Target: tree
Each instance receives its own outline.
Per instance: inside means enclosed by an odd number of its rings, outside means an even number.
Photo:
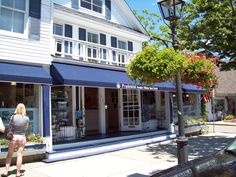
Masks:
[[[180,39],[182,48],[187,48],[196,51],[200,51],[208,55],[216,55],[220,58],[224,60],[229,60],[231,64],[223,64],[222,67],[224,69],[228,69],[232,68],[236,69],[236,0],[193,0],[185,4],[185,11],[183,17],[184,18],[180,20],[180,24],[178,29],[179,39]]]
[[[230,64],[225,64],[221,65],[223,69],[228,69],[232,68],[236,69],[236,8],[236,0],[193,0],[191,1],[186,1],[182,19],[178,20],[177,35],[178,33],[179,49],[186,49],[194,51],[199,51],[207,55],[207,57],[214,55],[216,55],[223,60],[230,60]],[[141,15],[137,15],[137,11],[133,11],[141,22],[150,35],[154,36],[154,39],[160,39],[151,42],[153,42],[160,46],[163,45],[167,47],[172,45],[171,40],[170,31],[169,27],[161,23],[161,19],[159,15],[155,13],[150,13],[148,10],[144,9]]]

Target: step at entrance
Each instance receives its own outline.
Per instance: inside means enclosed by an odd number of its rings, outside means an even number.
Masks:
[[[53,151],[49,152],[47,152],[46,157],[43,161],[48,163],[53,162],[72,159],[94,155],[111,152],[129,148],[145,145],[155,143],[163,143],[168,141],[172,141],[176,139],[176,134],[166,133],[168,132],[162,133],[158,132],[160,133],[153,133],[148,135],[146,134],[141,134],[138,136],[127,136],[122,138],[124,139],[119,139],[122,137],[118,137],[118,139],[112,138],[108,138],[104,140],[87,142],[87,144],[83,144],[78,143],[77,146],[68,144],[68,146],[63,148],[57,149]]]

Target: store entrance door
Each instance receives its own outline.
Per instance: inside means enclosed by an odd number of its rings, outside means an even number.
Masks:
[[[109,133],[114,133],[119,132],[119,124],[118,107],[118,90],[114,89],[105,89],[105,100],[106,118],[106,132]]]

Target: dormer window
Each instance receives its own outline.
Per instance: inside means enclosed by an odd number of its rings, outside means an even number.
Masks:
[[[92,10],[99,13],[102,13],[103,0],[81,0],[81,7],[83,7],[87,9]]]

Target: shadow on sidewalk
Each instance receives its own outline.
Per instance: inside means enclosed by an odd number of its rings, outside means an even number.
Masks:
[[[200,157],[215,153],[215,152],[220,150],[229,145],[235,138],[231,137],[217,136],[193,136],[195,137],[190,137],[188,143],[188,150],[189,160]],[[150,152],[153,154],[154,158],[160,159],[167,156],[167,155],[171,158],[177,158],[177,147],[176,142],[173,142],[168,144],[162,145],[148,145],[145,151]]]

